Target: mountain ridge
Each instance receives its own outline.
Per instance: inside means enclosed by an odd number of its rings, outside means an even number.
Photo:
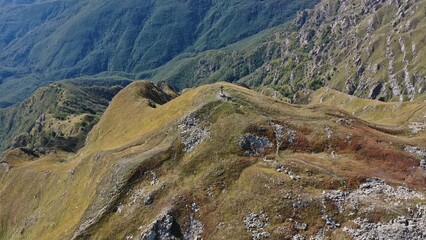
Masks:
[[[202,237],[207,239],[226,238],[283,238],[319,236],[334,239],[360,239],[367,234],[389,238],[398,238],[402,232],[382,230],[380,226],[392,229],[400,229],[397,219],[405,219],[417,227],[405,233],[417,238],[425,225],[421,216],[424,203],[424,169],[421,163],[425,131],[410,135],[408,125],[391,124],[386,127],[387,116],[367,122],[337,108],[321,104],[315,100],[312,105],[293,105],[279,101],[243,87],[222,82],[191,89],[166,103],[153,105],[149,101],[158,98],[148,90],[160,91],[145,81],[132,83],[115,96],[101,120],[89,134],[85,146],[76,153],[53,152],[27,162],[10,157],[1,163],[9,168],[0,170],[1,198],[0,213],[3,219],[0,234],[3,238],[34,239],[75,239],[134,238],[147,239],[153,235],[175,239]],[[323,89],[314,97],[328,103],[333,96],[344,103],[353,98],[352,102],[371,101]],[[393,105],[398,110],[398,103],[382,103],[372,100],[370,104]],[[365,118],[375,113],[364,109]],[[400,126],[408,131],[389,131]],[[412,113],[425,114],[409,107]],[[223,85],[225,98],[219,93]],[[395,118],[405,118],[400,114]],[[12,208],[17,204],[23,207]]]
[[[222,0],[111,1],[0,0],[0,10],[7,9],[0,17],[0,28],[7,37],[0,40],[0,64],[0,92],[0,124],[0,239],[70,239],[181,240],[194,239],[294,239],[301,240],[426,239],[426,99],[423,60],[426,38],[422,33],[426,11],[426,0],[322,0],[312,9],[304,9],[317,3],[305,1]],[[19,22],[31,15],[35,21]]]

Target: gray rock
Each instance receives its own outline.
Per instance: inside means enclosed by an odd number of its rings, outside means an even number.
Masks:
[[[134,236],[130,234],[129,236],[128,234],[125,238],[125,240],[133,240],[134,238]]]
[[[153,185],[157,184],[159,181],[159,180],[155,172],[156,171],[149,171],[150,175],[151,173],[152,179],[150,184]]]
[[[200,211],[200,209],[196,203],[195,202],[191,204],[191,210],[196,213]]]
[[[345,118],[341,118],[337,120],[336,119],[336,123],[342,125],[348,126],[350,127],[354,127],[352,124],[352,120],[350,119]]]
[[[267,137],[254,135],[254,134],[249,133],[240,138],[239,145],[243,150],[245,150],[246,154],[250,156],[259,156],[264,150],[264,149],[269,147],[273,147],[273,145],[269,140]]]
[[[320,230],[314,235],[309,238],[309,240],[324,240],[329,238],[325,237],[324,230],[325,229],[322,229]]]
[[[296,26],[300,27],[299,28],[303,26],[305,23],[309,15],[307,11],[305,10],[300,12],[299,12],[296,17],[295,22]]]
[[[272,123],[271,121],[271,125],[274,131],[276,144],[278,146],[275,146],[279,149],[280,146],[283,142],[285,138],[286,134],[284,127],[278,124]]]
[[[148,229],[144,231],[141,235],[140,240],[175,240],[179,239],[186,240],[200,240],[202,239],[201,235],[204,229],[202,222],[198,220],[191,216],[188,228],[184,234],[182,234],[179,226],[176,222],[173,216],[168,213],[167,214],[163,214],[158,217],[154,222],[149,225]]]
[[[283,140],[287,140],[287,143],[291,144],[295,142],[297,136],[297,132],[289,127],[288,125],[281,125],[271,122],[271,127],[273,128],[275,135],[276,140],[279,146],[280,145],[285,141]]]
[[[365,183],[361,184],[359,189],[355,193],[355,194],[367,196],[378,195],[382,194],[392,198],[393,199],[397,198],[398,199],[413,199],[415,198],[422,199],[424,198],[422,194],[414,191],[404,186],[399,186],[395,188],[386,184],[382,179],[376,178],[369,178]]]
[[[408,239],[417,240],[426,239],[426,206],[420,206],[415,214],[410,218],[405,217],[401,216],[386,223],[371,223],[366,220],[362,220],[359,218],[353,221],[360,227],[356,229],[346,227],[342,229],[344,231],[352,236],[355,240],[374,239],[382,240],[395,239]]]
[[[302,178],[289,169],[284,167],[285,166],[278,166],[276,170],[281,173],[288,174],[291,179],[294,180],[299,180]]]
[[[303,230],[303,231],[307,230],[308,226],[306,223],[302,223],[296,222],[295,224],[295,228],[299,230]]]
[[[174,224],[174,217],[168,214],[165,214],[160,216],[149,226],[149,229],[142,233],[140,239],[143,240],[173,240],[178,239],[177,237],[172,234],[172,228]]]
[[[332,135],[333,132],[329,126],[326,126],[324,129],[324,130],[326,133],[327,139],[331,139]]]
[[[418,147],[414,146],[410,146],[406,145],[404,150],[407,152],[414,154],[420,157],[421,158],[420,163],[420,167],[424,169],[426,169],[426,149],[425,149]]]
[[[75,166],[74,168],[70,169],[68,172],[69,174],[73,176],[75,174],[76,170]]]
[[[420,162],[420,167],[424,169],[426,169],[426,159],[422,159]]]
[[[299,41],[301,45],[305,45],[309,43],[315,36],[316,35],[316,31],[312,29],[308,29],[304,31],[301,31],[300,34]]]
[[[257,240],[268,238],[271,234],[263,229],[269,224],[269,219],[267,215],[264,211],[262,211],[258,214],[252,213],[248,214],[244,220],[245,227],[248,232],[252,234],[252,239]]]
[[[424,149],[419,147],[406,145],[404,150],[407,152],[415,154],[423,158],[426,158],[426,149]]]
[[[412,190],[405,186],[401,186],[393,187],[385,183],[382,179],[376,178],[371,178],[366,180],[366,182],[362,183],[359,188],[353,191],[346,191],[336,190],[328,191],[323,193],[323,200],[330,200],[338,209],[340,214],[349,209],[357,211],[361,202],[368,202],[372,200],[370,199],[375,199],[379,198],[384,200],[385,204],[396,203],[402,199],[405,200],[418,199],[423,200],[424,198],[423,194]]]
[[[185,233],[183,239],[186,240],[200,240],[202,239],[201,235],[204,229],[203,229],[204,227],[201,221],[198,220],[191,216],[190,221],[189,227],[187,231]]]
[[[117,211],[116,209],[117,213],[121,214],[123,211],[125,207],[126,206],[120,203],[117,207]]]
[[[345,192],[340,190],[331,190],[333,191],[325,192],[324,194],[324,198],[329,200],[332,201],[335,206],[337,206],[338,209],[340,213],[343,213],[345,210],[346,205],[346,201],[349,195],[349,192]]]
[[[426,122],[411,122],[411,124],[410,122],[408,126],[410,129],[412,134],[417,134],[424,130],[425,128],[426,130]]]
[[[323,218],[325,221],[326,222],[326,226],[330,229],[334,229],[340,227],[340,224],[336,222],[333,218],[327,215],[326,214]]]
[[[291,240],[305,240],[305,238],[299,234],[297,234],[291,238],[293,239]]]
[[[189,152],[195,149],[195,147],[204,141],[210,138],[210,133],[208,127],[204,127],[200,126],[199,122],[200,121],[196,118],[194,113],[192,113],[180,119],[180,121],[178,127],[181,136],[181,140],[185,147],[184,146],[184,151]]]
[[[287,141],[290,145],[291,144],[295,143],[297,135],[297,132],[296,131],[289,128],[287,128],[287,133],[288,137]]]
[[[151,205],[153,203],[153,199],[151,195],[150,195],[146,197],[144,201],[144,204],[147,205]]]
[[[301,209],[309,206],[309,202],[305,201],[302,201],[299,196],[299,199],[295,202],[294,202],[292,206],[293,206],[293,209]]]

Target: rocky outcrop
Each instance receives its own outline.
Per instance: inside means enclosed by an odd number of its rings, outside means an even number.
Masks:
[[[147,81],[141,81],[137,83],[135,83],[139,85],[139,90],[137,93],[141,98],[146,99],[150,102],[150,106],[155,108],[157,104],[161,105],[166,103],[179,95],[168,85],[163,82],[159,82],[156,86],[153,82]]]
[[[308,15],[308,10],[304,10],[304,11],[299,12],[296,17],[295,22],[296,26],[300,27],[299,28],[303,26],[306,22],[308,18],[309,14]]]
[[[405,43],[401,36],[400,35],[399,40],[400,48],[402,52],[403,56],[404,68],[404,82],[406,91],[410,101],[413,101],[415,96],[415,90],[412,82],[410,73],[409,68],[410,63],[408,59],[406,47]]]
[[[176,240],[181,238],[182,236],[179,227],[172,216],[169,214],[164,214],[162,215],[161,215],[150,225],[146,231],[142,233],[140,239],[143,240]]]
[[[183,234],[179,224],[177,223],[175,218],[169,213],[165,213],[158,216],[156,220],[154,220],[140,236],[140,240],[176,240],[180,239],[185,240],[202,240],[201,235],[203,231],[203,224],[192,216],[190,218],[189,225],[187,231]]]
[[[387,56],[389,62],[388,65],[388,81],[390,85],[392,90],[392,94],[399,97],[400,101],[404,100],[403,99],[401,93],[395,73],[394,63],[395,59],[391,46],[392,41],[392,37],[388,35],[386,43],[386,58]]]
[[[28,146],[30,143],[30,137],[29,133],[23,133],[15,137],[11,146],[11,148],[20,148]]]
[[[332,82],[333,87],[338,85],[339,90],[350,94],[374,99],[403,101],[407,99],[412,101],[419,92],[424,92],[421,80],[426,75],[419,61],[418,51],[419,40],[412,36],[420,34],[419,24],[412,24],[417,21],[416,14],[419,10],[419,3],[407,1],[362,0],[352,1],[346,0],[337,2],[326,0],[318,4],[313,10],[300,12],[297,16],[294,23],[297,30],[293,32],[284,30],[278,34],[281,38],[271,38],[269,45],[273,42],[285,48],[281,55],[271,60],[266,60],[262,67],[261,73],[262,79],[257,79],[264,84],[275,84],[289,86],[295,91],[315,90],[317,85],[322,85]],[[396,18],[391,22],[384,20]],[[296,63],[296,67],[291,65],[287,63]],[[415,75],[421,71],[420,77]],[[257,78],[253,76],[245,79]]]
[[[164,81],[159,81],[157,84],[157,86],[160,90],[173,98],[175,98],[179,96],[179,94],[176,90]]]
[[[407,239],[420,240],[426,238],[426,206],[419,206],[416,212],[411,217],[407,217],[401,216],[386,223],[374,223],[358,218],[353,222],[359,227],[356,229],[346,227],[342,229],[351,235],[355,240],[372,239]]]
[[[274,146],[273,145],[267,137],[262,136],[258,136],[254,134],[248,133],[241,137],[240,142],[239,140],[239,145],[244,151],[245,149],[245,154],[251,156],[257,156],[261,155],[266,148],[270,148]]]
[[[410,122],[408,126],[411,131],[412,134],[417,134],[419,133],[425,129],[426,129],[426,122]]]
[[[359,188],[355,193],[354,197],[363,196],[367,196],[382,195],[386,196],[388,200],[399,199],[415,199],[413,198],[423,199],[424,197],[423,195],[403,186],[393,187],[387,184],[382,180],[378,178],[367,179],[366,183],[361,184]]]
[[[405,151],[416,155],[420,157],[420,167],[424,169],[426,169],[426,149],[420,148],[421,147],[410,146],[406,146],[405,149]]]
[[[146,184],[146,186],[135,189],[131,191],[131,195],[129,192],[129,201],[125,204],[120,203],[117,208],[117,212],[124,216],[128,216],[134,213],[134,211],[144,205],[149,205],[153,204],[155,199],[155,195],[166,188],[166,184],[158,179],[154,171],[149,171],[144,174],[145,177],[151,175],[152,179],[149,184]]]
[[[267,215],[264,211],[259,212],[261,213],[250,213],[246,216],[244,220],[245,228],[251,235],[253,240],[259,240],[268,238],[271,234],[269,232],[265,231],[265,227],[267,227],[269,223],[269,219]]]
[[[203,223],[192,216],[190,218],[189,226],[187,230],[184,235],[183,239],[186,240],[201,240],[203,239],[201,235],[204,229]]]
[[[299,176],[291,170],[290,169],[283,166],[278,166],[277,168],[277,172],[283,173],[288,175],[291,178],[289,179],[295,180],[299,180],[302,178]]]
[[[189,152],[195,149],[195,147],[207,139],[210,138],[210,134],[209,130],[207,126],[201,126],[199,122],[194,113],[192,113],[180,119],[178,127],[180,134],[182,143],[184,144],[184,151]]]
[[[378,178],[371,178],[362,183],[358,189],[354,191],[343,191],[337,190],[324,193],[324,199],[333,203],[337,208],[340,214],[343,214],[349,210],[352,212],[368,211],[367,212],[373,211],[377,207],[371,206],[366,210],[362,210],[362,205],[369,202],[369,199],[381,199],[389,205],[399,205],[401,200],[408,200],[415,199],[420,200],[424,199],[423,194],[414,191],[404,186],[393,187],[388,185],[382,180]],[[349,234],[355,239],[423,239],[425,235],[426,221],[424,221],[425,207],[419,205],[417,211],[411,216],[402,215],[386,223],[374,223],[364,219],[358,218],[352,222],[359,226],[356,229],[344,226],[343,231]],[[329,216],[325,216],[326,225],[332,228],[339,227]]]
[[[339,212],[344,212],[346,208],[350,205],[353,207],[357,208],[358,202],[362,201],[368,198],[383,197],[384,200],[388,202],[401,200],[404,199],[406,200],[411,199],[424,199],[424,195],[418,192],[412,190],[404,186],[393,187],[385,183],[382,179],[376,178],[370,178],[360,185],[359,188],[354,191],[342,191],[338,190],[326,192],[324,194],[324,198],[330,200],[335,203],[339,210]]]
[[[322,218],[325,220],[325,223],[328,229],[332,229],[339,228],[340,226],[340,224],[335,221],[331,216],[326,215]]]

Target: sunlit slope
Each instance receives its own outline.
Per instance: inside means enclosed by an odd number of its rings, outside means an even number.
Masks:
[[[340,109],[352,114],[354,116],[369,122],[383,125],[391,127],[397,127],[406,130],[406,133],[415,136],[419,133],[422,134],[421,130],[426,128],[426,103],[422,101],[406,102],[399,103],[389,102],[388,103],[374,100],[362,99],[352,96],[327,88],[321,88],[312,95],[310,105],[325,105]]]
[[[354,220],[359,217],[368,221],[385,223],[400,216],[409,216],[421,206],[426,204],[422,195],[425,191],[425,170],[420,165],[421,156],[409,149],[426,148],[425,144],[404,133],[387,131],[381,119],[368,122],[334,106],[322,104],[304,106],[292,105],[267,97],[246,88],[226,83],[207,85],[189,90],[173,99],[162,89],[145,80],[130,85],[115,96],[102,118],[90,133],[85,147],[75,154],[55,153],[29,161],[14,158],[5,160],[11,169],[2,168],[0,175],[0,238],[12,239],[146,239],[150,232],[186,239],[201,236],[205,239],[253,239],[258,232],[273,239],[291,238],[298,235],[308,238],[317,234],[334,239],[350,239],[352,235],[342,227],[355,228]],[[339,202],[333,202],[328,198],[337,191],[346,192],[353,202],[344,205],[344,210],[340,211]],[[386,187],[387,191],[367,193],[361,191],[363,184],[373,184],[372,189]],[[260,221],[260,227],[250,227],[250,221]],[[383,179],[385,183],[369,179],[374,177]],[[330,218],[338,224],[331,227]],[[389,201],[386,194],[394,194]],[[222,85],[225,93],[219,93]]]

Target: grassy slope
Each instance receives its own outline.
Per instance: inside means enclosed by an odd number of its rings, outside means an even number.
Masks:
[[[270,223],[266,229],[272,233],[272,238],[283,238],[296,234],[287,219],[292,218],[309,224],[308,231],[300,231],[302,235],[312,235],[325,224],[321,218],[321,201],[316,198],[324,190],[354,188],[366,177],[381,177],[393,184],[404,184],[421,191],[425,191],[422,170],[415,167],[418,163],[414,156],[404,153],[402,149],[407,144],[426,146],[420,141],[405,134],[392,135],[371,128],[364,122],[355,120],[352,127],[337,124],[336,120],[344,116],[350,119],[355,117],[334,107],[318,105],[306,106],[289,105],[244,88],[225,83],[202,86],[188,91],[168,103],[153,108],[147,97],[158,100],[158,96],[147,91],[151,85],[147,82],[137,82],[130,85],[116,96],[98,124],[90,134],[85,148],[75,155],[50,155],[32,162],[11,162],[12,168],[9,172],[0,174],[0,224],[0,237],[8,239],[67,239],[73,236],[87,239],[124,238],[131,235],[136,237],[162,212],[169,209],[184,232],[187,228],[191,216],[202,221],[204,226],[204,237],[208,239],[234,239],[249,238],[242,221],[248,213],[263,210],[270,216]],[[283,146],[274,163],[268,163],[257,157],[245,157],[238,145],[241,135],[263,127],[267,129],[266,135],[270,137],[270,120],[289,126],[297,132],[296,144]],[[198,146],[193,152],[183,153],[177,128],[179,119],[194,111],[201,125],[210,127],[211,138]],[[384,220],[397,214],[404,214],[402,210],[389,206],[377,210],[381,215],[375,217]],[[278,173],[274,168],[279,165],[285,165],[302,177],[301,181],[292,181],[287,174]],[[142,189],[146,193],[152,191],[154,202],[150,205],[143,205],[143,195],[136,201],[131,197]],[[310,206],[296,211],[291,207],[298,195],[305,199],[312,198]],[[233,97],[233,101],[223,101],[218,98],[219,85],[224,85],[226,93]],[[154,170],[164,188],[159,188],[160,184],[150,185],[151,177],[150,170]],[[327,214],[333,214],[344,225],[349,219],[329,208]],[[326,232],[334,240],[345,236],[341,230]],[[375,117],[371,117],[374,123],[399,124]],[[329,126],[333,132],[332,138],[327,140],[324,126]],[[194,201],[200,208],[200,212],[192,212],[189,207]],[[371,218],[368,212],[358,211],[355,216]],[[340,156],[336,159],[331,158],[329,154],[334,149]],[[352,145],[343,142],[346,136],[351,136]],[[376,112],[365,112],[364,120]],[[425,135],[422,131],[415,137],[424,139]],[[116,212],[117,206],[125,206],[121,212]],[[282,197],[289,193],[294,198],[286,199]],[[406,116],[395,115],[399,120]],[[273,159],[275,150],[269,153]]]
[[[426,103],[418,101],[414,102],[393,103],[391,102],[387,103],[374,100],[362,99],[358,98],[327,88],[322,88],[313,94],[310,104],[313,105],[319,104],[320,105],[326,105],[342,109],[357,117],[369,122],[397,127],[408,127],[409,124],[413,122],[421,122],[424,120]]]

